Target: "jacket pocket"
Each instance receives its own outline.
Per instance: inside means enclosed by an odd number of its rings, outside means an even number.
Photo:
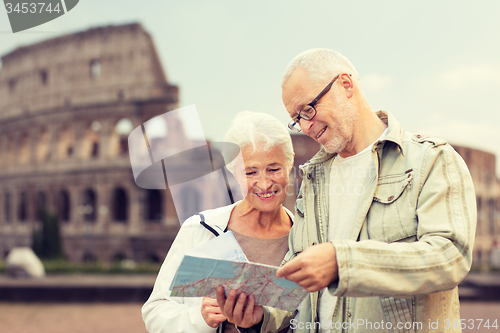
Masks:
[[[367,216],[367,225],[369,238],[387,242],[406,241],[411,242],[415,241],[417,233],[417,217],[415,213],[415,209],[411,199],[411,189],[414,170],[408,170],[407,172],[379,177],[372,204]]]
[[[418,326],[419,324],[415,322],[414,303],[414,298],[404,298],[384,297],[380,297],[381,305],[386,318],[386,322],[392,322],[392,328],[394,333],[413,333],[416,331],[415,328],[423,328]],[[425,323],[421,323],[420,325],[426,324]]]

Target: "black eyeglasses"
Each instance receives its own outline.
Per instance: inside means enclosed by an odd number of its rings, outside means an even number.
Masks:
[[[296,118],[291,120],[288,124],[289,129],[295,132],[300,132],[301,130],[300,123],[300,119],[308,120],[312,120],[315,116],[317,112],[314,106],[315,106],[318,101],[330,90],[334,82],[339,78],[340,74],[339,74],[326,86],[312,102],[308,104],[301,110]],[[352,76],[351,74],[348,75]]]

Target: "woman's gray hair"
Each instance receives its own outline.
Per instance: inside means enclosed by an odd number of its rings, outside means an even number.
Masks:
[[[334,77],[336,75],[342,72],[346,72],[353,75],[353,77],[359,80],[359,76],[355,68],[347,58],[338,52],[333,50],[322,48],[315,48],[303,52],[296,56],[288,65],[282,78],[281,85],[282,87],[296,68],[300,67],[308,71],[311,75],[311,79],[315,82],[324,82],[331,81]]]
[[[269,150],[275,147],[280,147],[283,151],[289,162],[293,165],[293,161],[294,153],[291,138],[285,126],[277,119],[269,114],[248,111],[244,111],[237,114],[233,120],[225,136],[225,141],[238,145],[241,149],[248,145],[252,146],[254,151],[263,150]],[[234,164],[229,162],[228,167],[230,171],[234,170]]]

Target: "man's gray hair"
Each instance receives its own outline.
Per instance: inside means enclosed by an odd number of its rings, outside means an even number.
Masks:
[[[280,147],[283,151],[289,162],[293,163],[294,152],[290,135],[284,125],[278,119],[268,114],[248,111],[244,111],[237,114],[233,120],[225,136],[225,141],[236,144],[242,149],[248,145],[252,146],[254,151],[269,150],[275,147]],[[233,171],[234,166],[230,162],[228,166],[230,171]]]
[[[359,80],[359,76],[355,68],[347,58],[338,52],[333,50],[322,48],[315,48],[303,52],[296,56],[288,65],[282,78],[281,85],[282,87],[294,70],[299,67],[309,71],[311,78],[314,82],[327,82],[332,80],[334,76],[342,72],[346,72],[353,75],[353,77]]]

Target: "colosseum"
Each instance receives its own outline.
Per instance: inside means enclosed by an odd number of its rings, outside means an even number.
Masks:
[[[0,73],[0,258],[5,257],[14,246],[31,246],[33,230],[39,226],[39,213],[43,207],[56,213],[60,219],[65,255],[69,261],[100,260],[106,262],[126,258],[139,262],[146,260],[161,261],[171,244],[179,228],[179,221],[196,211],[225,204],[228,197],[216,193],[200,196],[208,187],[201,183],[183,187],[179,194],[172,196],[173,187],[142,188],[137,185],[131,167],[128,136],[136,128],[145,128],[143,124],[178,108],[178,87],[169,83],[163,70],[150,35],[138,24],[96,28],[21,47],[3,56]],[[495,155],[479,150],[455,146],[470,168],[477,194],[478,223],[474,255],[475,264],[487,263],[491,250],[497,246],[500,235],[500,182],[495,173]],[[316,142],[303,135],[292,135],[296,155],[291,194],[284,204],[291,209],[301,178],[297,166],[312,156],[319,148]],[[169,124],[166,136],[162,142],[179,142],[181,137],[189,141],[179,119],[175,125]],[[199,142],[194,146],[211,143]]]
[[[157,55],[151,36],[138,24],[97,28],[19,48],[3,56],[0,74],[0,209],[0,252],[4,257],[14,246],[30,246],[41,208],[45,207],[59,215],[65,253],[69,260],[76,261],[100,259],[108,262],[116,258],[128,258],[138,261],[149,259],[155,261],[162,260],[179,227],[176,211],[169,191],[141,189],[136,185],[132,176],[127,141],[128,133],[148,120],[178,107],[178,87],[169,84]]]

